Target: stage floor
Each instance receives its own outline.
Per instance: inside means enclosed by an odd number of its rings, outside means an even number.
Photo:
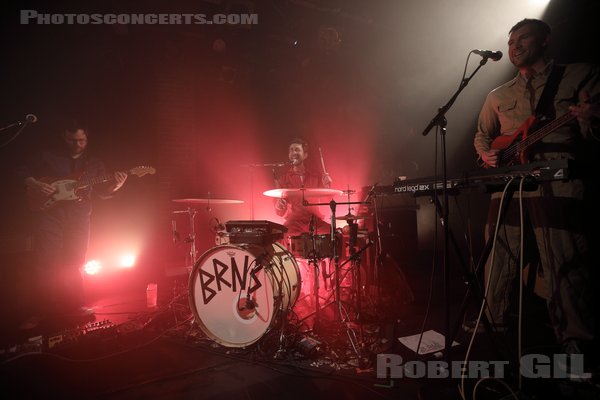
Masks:
[[[458,343],[446,358],[431,354],[418,356],[398,341],[400,337],[417,334],[421,331],[427,308],[428,280],[409,279],[416,298],[410,302],[407,296],[393,291],[365,291],[360,318],[356,315],[355,298],[348,288],[342,288],[342,317],[335,315],[336,303],[322,291],[320,323],[315,326],[314,297],[304,292],[287,317],[277,318],[270,329],[245,348],[225,346],[208,337],[190,307],[186,278],[161,281],[158,289],[163,293],[156,308],[147,308],[146,281],[95,292],[88,303],[96,311],[95,320],[42,322],[37,327],[25,331],[5,326],[2,339],[3,349],[0,376],[3,398],[194,399],[280,399],[376,399],[458,399],[460,379],[410,376],[405,367],[402,377],[390,377],[391,370],[383,369],[385,377],[377,377],[378,356],[402,357],[403,368],[409,360],[427,363],[464,360],[470,336],[460,328],[455,339]],[[468,359],[482,361],[509,359],[503,355],[515,350],[514,337],[507,333],[495,334],[480,333],[476,337]],[[564,379],[529,379],[524,381],[523,392],[533,398],[558,398]],[[442,333],[445,328],[445,310],[439,288],[435,288],[425,328]],[[489,380],[479,383],[476,399],[497,399],[510,393],[502,384]],[[526,335],[526,346],[552,347],[552,336],[542,322],[537,330]],[[597,398],[598,392],[588,384],[578,384],[573,398]],[[455,302],[450,305],[454,325],[460,303],[459,287],[453,284]],[[473,389],[480,379],[469,378],[465,380],[466,398],[472,398]],[[505,379],[514,389],[518,383],[507,367]]]

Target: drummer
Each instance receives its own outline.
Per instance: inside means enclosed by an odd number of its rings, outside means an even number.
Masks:
[[[307,142],[300,138],[295,138],[290,141],[288,151],[288,155],[290,166],[283,174],[275,174],[274,179],[277,187],[287,189],[312,188],[329,188],[332,182],[331,177],[326,173],[319,173],[307,167],[306,163],[309,153],[309,147]],[[295,236],[305,232],[309,232],[311,226],[313,226],[316,234],[325,234],[330,232],[330,225],[323,220],[323,216],[316,207],[303,206],[301,197],[296,197],[287,199],[280,198],[276,200],[274,204],[277,215],[284,218],[284,224],[288,229],[287,235],[291,236]]]

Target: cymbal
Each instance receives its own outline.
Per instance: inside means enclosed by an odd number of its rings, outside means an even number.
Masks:
[[[348,213],[348,214],[341,216],[336,217],[336,220],[352,220],[365,219],[369,217],[366,215],[353,215],[352,213]]]
[[[245,202],[242,200],[226,199],[214,198],[187,198],[183,199],[174,199],[171,201],[177,203],[196,204],[240,204]]]
[[[263,192],[263,195],[270,197],[279,198],[287,198],[296,196],[300,197],[304,196],[304,198],[327,197],[331,197],[338,196],[342,194],[341,190],[325,188],[297,188],[295,189],[273,189]]]

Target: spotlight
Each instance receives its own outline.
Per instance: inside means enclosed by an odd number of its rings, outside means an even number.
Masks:
[[[102,268],[102,264],[97,260],[89,260],[84,266],[84,272],[88,275],[96,275],[100,272]]]

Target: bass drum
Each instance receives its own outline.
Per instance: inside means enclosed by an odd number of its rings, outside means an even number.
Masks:
[[[276,322],[280,312],[292,309],[300,293],[301,283],[299,268],[293,256],[279,243],[274,243],[269,247],[242,244],[238,245],[228,244],[214,247],[203,254],[193,268],[189,283],[190,305],[198,324],[205,334],[216,342],[227,347],[245,347],[258,341]]]

